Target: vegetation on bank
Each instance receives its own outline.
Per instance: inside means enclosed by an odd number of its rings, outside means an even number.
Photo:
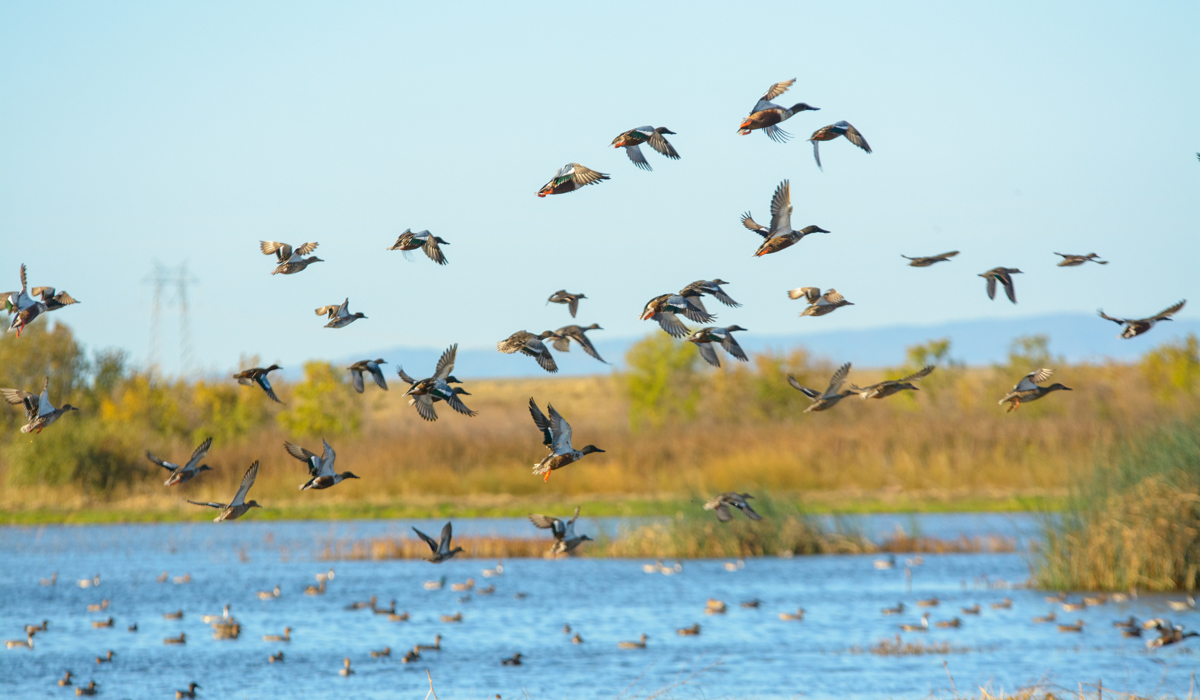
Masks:
[[[96,519],[201,519],[212,516],[182,501],[228,499],[250,461],[263,462],[253,496],[267,507],[253,517],[399,517],[510,514],[538,501],[562,507],[579,502],[604,504],[598,514],[675,514],[688,494],[738,490],[802,504],[806,511],[1015,509],[1052,503],[1124,437],[1196,415],[1200,399],[1200,359],[1196,339],[1154,347],[1137,363],[1067,364],[1053,359],[1046,337],[1017,339],[1007,362],[998,367],[970,368],[954,362],[950,343],[937,340],[911,348],[902,365],[884,370],[855,367],[850,381],[861,384],[901,375],[933,361],[939,368],[914,391],[871,403],[850,397],[831,412],[803,414],[808,401],[782,378],[789,372],[810,386],[824,386],[835,363],[798,349],[757,354],[748,362],[712,370],[690,346],[656,332],[630,350],[623,374],[582,378],[471,380],[468,366],[462,368],[477,419],[446,413],[435,423],[422,422],[396,389],[355,394],[344,368],[310,361],[300,381],[275,383],[283,406],[225,376],[186,380],[162,378],[114,352],[86,353],[63,324],[37,323],[21,335],[0,337],[0,385],[36,390],[49,374],[52,398],[82,407],[40,435],[21,435],[21,411],[8,407],[0,416],[0,517],[11,522]],[[529,396],[551,403],[573,424],[576,440],[608,450],[554,474],[546,484],[529,471],[544,452],[526,408]],[[363,477],[323,492],[298,492],[306,468],[283,451],[285,439],[318,450],[322,436],[337,448],[338,467]],[[1073,391],[1028,405],[1007,416],[995,403],[1026,371],[1048,364]],[[164,473],[144,458],[145,451],[180,462],[208,435],[215,439],[206,461],[215,470],[179,487],[163,488]]]

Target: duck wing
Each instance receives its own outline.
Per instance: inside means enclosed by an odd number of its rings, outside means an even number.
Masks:
[[[339,309],[339,305],[328,305],[316,309],[315,314],[319,316],[325,316],[332,318],[336,315]]]
[[[473,417],[478,414],[465,406],[465,405],[459,397],[457,393],[453,393],[448,397],[443,399],[453,410],[461,414]]]
[[[1170,317],[1182,309],[1186,303],[1186,299],[1181,301],[1157,314],[1153,318],[1153,320],[1161,320]]]
[[[1106,315],[1101,308],[1098,312],[1098,315],[1103,319],[1111,321],[1120,325],[1124,325],[1129,321],[1123,319],[1116,318]]]
[[[361,369],[351,368],[352,384],[356,392],[361,394],[365,391],[365,387],[363,375],[363,371]]]
[[[724,350],[738,359],[744,361],[748,361],[748,357],[731,333],[727,333],[721,342],[721,344]]]
[[[529,403],[530,414],[537,427],[543,434],[543,444],[548,447],[552,447],[554,443],[554,436],[550,421],[540,409],[533,398],[531,397]]]
[[[379,388],[385,391],[388,390],[387,384],[381,368],[376,364],[368,365],[368,370],[369,370],[373,379]]]
[[[319,473],[315,476],[331,476],[335,475],[334,466],[336,458],[336,454],[330,444],[323,438],[323,453],[320,459]]]
[[[637,168],[649,171],[653,170],[641,150],[639,145],[627,145],[624,148],[628,157]]]
[[[678,153],[662,134],[655,130],[650,137],[648,141],[649,145],[655,150],[666,157],[673,159],[679,159],[680,157]]]
[[[715,351],[712,347],[711,343],[707,342],[697,342],[695,344],[702,358],[709,364],[715,367],[720,367],[720,363]]]
[[[772,84],[763,95],[759,99],[751,113],[761,111],[760,104],[764,102],[769,102],[785,93],[794,83],[797,79],[793,79]]]
[[[599,354],[590,340],[583,331],[579,331],[579,332],[571,336],[582,348],[586,354],[598,360],[607,364]]]
[[[821,296],[821,292],[820,288],[814,287],[803,287],[791,290],[788,293],[789,298],[795,300],[803,297],[811,304],[816,303]]]
[[[219,509],[223,509],[227,507],[227,504],[222,503],[210,502],[201,502],[193,501],[187,498],[187,502],[196,505],[209,507]]]
[[[773,196],[771,206],[772,219],[771,220],[770,235],[771,237],[792,231],[791,222],[792,209],[790,190],[790,180],[784,180],[777,188]]]
[[[290,245],[282,242],[270,241],[260,241],[260,250],[265,255],[277,254],[277,258],[280,263],[287,260],[291,255],[292,250]]]
[[[433,402],[432,397],[427,394],[423,394],[410,400],[411,404],[415,407],[418,413],[424,420],[432,422],[437,420],[437,414]]]
[[[928,365],[920,370],[897,381],[900,382],[909,382],[922,379],[930,374],[935,368],[933,365]]]
[[[259,468],[259,462],[256,460],[248,469],[234,498],[229,505],[234,506],[243,505],[248,492],[255,482]]]
[[[771,125],[763,129],[764,133],[772,140],[778,143],[785,143],[791,139],[791,134],[777,125]]]
[[[765,238],[769,238],[770,231],[764,227],[756,223],[752,218],[750,212],[745,212],[742,216],[741,221],[744,227],[756,233]]]
[[[447,261],[439,246],[437,238],[430,233],[422,249],[429,259],[440,265],[446,265]]]
[[[847,377],[852,364],[848,362],[839,367],[830,380],[830,383],[823,396],[830,397],[838,394]]]
[[[658,322],[661,328],[671,336],[677,338],[682,338],[690,333],[690,329],[680,321],[674,313],[664,311],[653,315],[652,319]]]
[[[438,553],[439,543],[418,529],[413,527],[413,531],[428,545],[434,554]]]
[[[449,552],[452,535],[452,522],[448,522],[442,529],[437,551],[440,554],[445,554]]]
[[[455,343],[447,348],[440,357],[435,368],[434,378],[444,380],[450,376],[453,372],[456,360],[457,344]]]
[[[1010,301],[1015,304],[1017,302],[1016,298],[1014,281],[1011,276],[1011,275],[1006,272],[1003,273],[1000,281],[1002,283],[1007,296]]]
[[[584,186],[597,183],[603,180],[609,179],[608,175],[590,169],[575,162],[572,166],[571,179],[579,186]]]
[[[574,337],[578,331],[578,327],[567,326],[556,330],[555,333],[556,337],[550,342],[556,351],[565,353],[570,351],[570,345],[569,340]]]
[[[314,477],[318,476],[320,471],[319,465],[321,460],[316,454],[300,446],[285,441],[284,445],[287,452],[296,459],[305,463],[308,467],[311,476]]]
[[[569,312],[572,318],[576,317],[577,309],[578,311],[579,298],[572,296],[568,302],[568,306]]]
[[[200,462],[205,456],[211,447],[212,441],[212,437],[209,437],[195,449],[185,468],[189,470],[194,469],[198,466]]]
[[[316,250],[319,244],[316,242],[307,242],[293,250],[294,254],[301,255],[307,255]]]
[[[176,470],[177,466],[168,462],[163,461],[148,451],[146,453],[146,457],[155,464],[172,472]]]
[[[553,437],[553,443],[552,448],[555,453],[560,454],[571,451],[573,449],[571,445],[572,429],[568,422],[557,412],[552,405],[548,404],[549,416],[549,420]]]
[[[809,398],[816,400],[820,395],[820,393],[801,384],[790,374],[787,377],[789,384],[795,389],[799,391]]]
[[[560,519],[540,514],[531,514],[527,517],[533,525],[541,529],[550,529],[553,535],[556,540],[562,540],[564,536],[566,529],[565,525]]]
[[[402,366],[399,367],[397,367],[397,373],[401,380],[411,386],[417,381],[403,371]]]
[[[997,281],[995,276],[990,275],[986,277],[987,283],[987,293],[990,299],[994,300],[995,296],[996,289],[996,285]]]
[[[1044,381],[1054,374],[1054,369],[1043,368],[1029,373],[1022,378],[1013,389],[1014,392],[1022,392],[1035,390],[1038,388],[1037,384]]]
[[[729,506],[722,502],[713,509],[717,516],[720,522],[727,522],[731,520],[732,516]]]
[[[848,122],[841,121],[834,125],[844,129],[844,136],[852,143],[868,153],[872,153],[870,146],[860,132]]]
[[[55,408],[50,401],[48,392],[49,380],[47,376],[44,381],[44,387],[39,397],[38,406],[38,415],[45,416],[54,412]]]

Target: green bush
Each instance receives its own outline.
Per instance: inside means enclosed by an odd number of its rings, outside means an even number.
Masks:
[[[654,333],[633,345],[626,353],[627,370],[624,379],[627,396],[630,402],[629,414],[631,425],[635,431],[643,425],[658,427],[669,421],[688,421],[695,418],[700,400],[703,378],[698,369],[701,359],[690,343],[678,341],[663,333]]]
[[[294,387],[290,406],[276,417],[278,424],[292,435],[318,437],[354,433],[360,428],[362,407],[345,377],[345,372],[324,361],[311,361],[304,364],[305,379]]]
[[[105,430],[100,422],[72,413],[63,417],[42,434],[21,434],[10,441],[5,450],[8,483],[13,486],[76,487],[85,494],[109,497],[120,487],[131,485],[141,479],[145,472],[143,464],[133,458],[139,453],[133,446],[123,444],[118,434]]]
[[[1195,334],[1189,334],[1186,339],[1167,342],[1146,353],[1138,364],[1142,373],[1160,399],[1171,399],[1183,396],[1195,396],[1200,388],[1200,342]]]

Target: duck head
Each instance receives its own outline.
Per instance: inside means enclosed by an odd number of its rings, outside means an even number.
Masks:
[[[821,108],[814,107],[802,102],[794,104],[789,110],[794,114],[803,111],[819,111]]]
[[[359,318],[364,319],[368,318],[361,312],[357,312],[354,314],[354,318]]]
[[[388,363],[383,359],[377,359],[373,361],[375,362],[374,363],[378,365],[384,364]]]
[[[282,369],[283,368],[275,364],[272,364],[272,365],[264,370],[265,372],[269,372]]]
[[[580,536],[581,541],[594,541],[591,537],[585,534]]]
[[[342,479],[359,479],[361,478],[351,472],[348,471],[341,474]]]
[[[245,504],[245,505],[250,508],[260,508],[263,507],[259,504],[258,504],[256,500],[252,500]]]
[[[324,260],[320,258],[315,256],[312,256],[308,258],[306,262],[310,264],[313,263],[320,262],[324,262]]]
[[[709,282],[714,285],[717,285],[730,284],[730,283],[719,278],[715,278]]]
[[[453,387],[453,393],[457,395],[472,395],[467,391],[460,387]]]
[[[811,225],[804,228],[801,232],[805,234],[818,233],[828,233],[831,231],[823,229],[815,225]]]
[[[584,330],[603,330],[603,328],[597,324],[593,323]]]
[[[916,386],[910,382],[903,382],[898,384],[898,388],[901,390],[907,390],[920,391],[919,387]]]
[[[748,329],[735,325],[727,327],[725,330],[728,332],[741,331],[747,331]]]
[[[606,451],[590,444],[581,448],[580,452],[585,455],[593,453],[602,453]]]
[[[79,409],[75,407],[68,403],[64,403],[59,410],[66,411],[78,411]]]
[[[206,465],[202,465],[197,469],[198,473],[200,471],[212,470],[212,468],[205,464]]]
[[[1045,388],[1048,390],[1046,391],[1067,390],[1069,391],[1074,390],[1060,383],[1055,383]]]
[[[553,331],[547,330],[537,336],[538,338],[543,340],[547,339],[554,340],[560,340],[564,338]]]
[[[659,134],[674,135],[677,133],[670,130],[666,127],[659,127],[654,130]]]

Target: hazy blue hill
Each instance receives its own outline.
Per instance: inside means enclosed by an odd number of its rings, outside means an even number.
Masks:
[[[1004,360],[1011,340],[1021,335],[1048,334],[1052,353],[1070,361],[1114,359],[1130,361],[1157,344],[1192,333],[1200,334],[1200,320],[1186,319],[1160,325],[1147,335],[1131,340],[1118,339],[1119,327],[1090,315],[1064,314],[1018,319],[988,319],[928,325],[901,325],[879,328],[784,335],[738,334],[740,344],[750,353],[770,349],[786,350],[802,344],[815,354],[840,362],[848,360],[866,368],[900,364],[905,347],[931,339],[951,338],[954,358],[975,366]],[[463,377],[547,376],[530,357],[502,354],[492,348],[459,348],[456,375]],[[604,339],[603,331],[591,334],[599,353],[612,364],[603,366],[574,347],[569,354],[554,353],[562,376],[603,373],[621,366],[626,349],[639,338]],[[344,360],[348,363],[359,359],[381,357],[390,362],[389,375],[394,376],[396,364],[402,364],[408,373],[417,377],[428,377],[443,349],[398,346],[369,352]]]

